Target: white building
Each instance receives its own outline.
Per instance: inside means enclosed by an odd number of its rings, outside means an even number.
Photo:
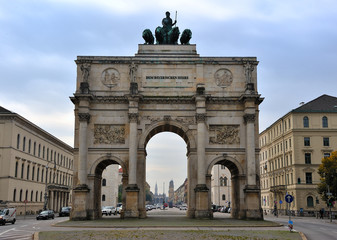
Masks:
[[[230,171],[223,165],[214,165],[213,170],[212,168],[211,188],[212,200],[212,204],[220,206],[230,206],[231,198],[231,180],[230,182],[231,176]]]

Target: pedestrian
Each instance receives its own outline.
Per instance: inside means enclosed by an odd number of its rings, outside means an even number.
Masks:
[[[323,210],[321,208],[319,212],[320,214],[320,219],[323,219]]]

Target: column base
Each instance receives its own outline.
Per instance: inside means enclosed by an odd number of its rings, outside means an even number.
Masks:
[[[245,210],[245,217],[246,219],[259,220],[263,220],[263,212],[260,203],[260,189],[255,185],[247,185],[244,190],[245,194],[246,209]]]
[[[135,184],[131,184],[127,186],[126,191],[126,204],[125,208],[123,212],[123,218],[139,218],[140,216],[138,206],[139,189],[137,185]]]
[[[209,189],[207,188],[206,184],[198,184],[195,189],[196,199],[196,209],[194,214],[195,218],[203,218],[212,219],[213,217],[213,213],[211,209],[210,208],[209,201],[208,197],[209,197],[208,193]]]
[[[90,190],[86,184],[81,184],[83,185],[78,185],[73,189],[74,199],[73,205],[70,216],[70,219],[74,221],[84,220],[88,220],[87,200],[87,196]]]

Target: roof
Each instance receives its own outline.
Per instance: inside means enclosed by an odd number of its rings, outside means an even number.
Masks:
[[[337,112],[337,97],[333,97],[328,95],[323,95],[291,111],[293,113],[301,113],[306,112],[317,113]]]
[[[6,109],[1,106],[0,107],[0,114],[9,114],[14,113]]]

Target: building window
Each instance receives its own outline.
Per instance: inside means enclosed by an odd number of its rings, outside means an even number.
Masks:
[[[43,146],[42,157],[44,160],[45,156],[45,146]]]
[[[306,184],[312,184],[312,173],[306,173]]]
[[[31,196],[30,201],[33,202],[33,191],[31,191]]]
[[[312,196],[308,196],[310,197],[307,197],[307,207],[314,207],[313,197]]]
[[[226,177],[224,177],[224,186],[227,186],[228,178]]]
[[[103,179],[102,182],[102,186],[106,186],[106,179]]]
[[[105,201],[106,197],[104,193],[102,196],[102,201]]]
[[[38,202],[38,191],[36,191],[35,202]]]
[[[323,137],[323,146],[329,146],[329,137]]]
[[[16,162],[15,167],[15,177],[17,177],[18,169],[18,162]]]
[[[20,134],[18,134],[17,137],[17,149],[21,148],[20,147]]]
[[[26,190],[25,196],[25,200],[28,200],[28,190]]]
[[[30,169],[30,165],[28,165],[27,168],[27,180],[29,180],[29,175]]]
[[[304,137],[304,146],[310,146],[310,137]]]
[[[308,128],[309,126],[309,119],[306,115],[303,119],[303,126],[304,128]]]
[[[305,153],[305,164],[311,164],[311,153]]]
[[[35,174],[35,166],[33,166],[32,171],[32,179],[34,182]]]
[[[49,148],[47,148],[47,162],[49,159]]]
[[[224,193],[222,196],[222,200],[225,201],[226,199],[226,195]]]
[[[22,163],[21,173],[21,177],[23,180],[24,172],[24,163]]]
[[[328,119],[325,115],[322,119],[322,126],[323,128],[327,128],[328,126]]]
[[[25,138],[24,136],[23,141],[23,151],[25,151],[25,150],[26,136]]]
[[[39,181],[39,177],[40,169],[38,166],[37,173],[37,183]]]
[[[35,157],[36,153],[36,142],[34,142],[33,149],[33,154]]]
[[[42,169],[41,174],[41,182],[43,182],[44,173],[44,169]]]
[[[16,200],[16,189],[14,189],[13,194],[13,202],[17,201]]]
[[[19,201],[22,201],[22,189],[20,190]]]
[[[29,138],[28,145],[28,153],[32,152],[31,151],[31,140]]]
[[[41,149],[41,145],[39,143],[38,148],[38,157],[40,157]]]
[[[219,181],[220,179],[220,186],[224,186],[224,178],[222,177],[220,177]]]
[[[40,202],[42,202],[42,190],[40,193]]]

